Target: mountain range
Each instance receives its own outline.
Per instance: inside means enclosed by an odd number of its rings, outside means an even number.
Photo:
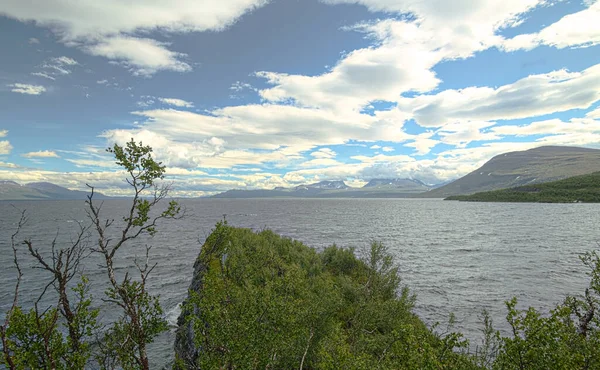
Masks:
[[[252,198],[275,197],[299,197],[304,198],[308,197],[335,198],[339,197],[348,198],[367,198],[406,197],[426,191],[430,190],[431,187],[418,180],[410,179],[372,179],[362,187],[358,188],[348,186],[344,181],[338,180],[328,181],[330,180],[288,188],[278,187],[271,190],[231,190],[212,196],[215,198]]]
[[[29,183],[22,185],[12,181],[0,181],[0,200],[82,200],[87,199],[88,192],[68,189],[48,182],[39,182]],[[106,199],[111,198],[95,191],[94,195],[95,199]]]
[[[456,180],[449,183],[435,185],[427,184],[416,179],[402,178],[372,178],[362,187],[351,187],[341,180],[329,180],[287,188],[279,187],[273,189],[247,190],[235,189],[211,196],[215,198],[262,198],[283,197],[314,198],[391,198],[406,197],[443,198],[455,195],[463,195],[559,180],[600,171],[600,150],[576,147],[552,146],[544,146],[533,149],[506,153],[495,156],[478,169]],[[19,200],[86,199],[88,192],[72,190],[46,182],[39,182],[22,185],[12,181],[0,181],[0,200]],[[97,199],[105,199],[110,198],[96,192]]]

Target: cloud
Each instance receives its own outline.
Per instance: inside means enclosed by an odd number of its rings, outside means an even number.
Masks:
[[[19,168],[19,166],[15,164],[8,162],[6,162],[0,161],[0,168]],[[1,147],[1,143],[0,145]]]
[[[436,132],[441,137],[440,142],[462,148],[474,141],[485,141],[500,140],[499,136],[492,132],[483,132],[483,130],[496,124],[496,122],[480,121],[457,121],[452,123],[446,124]]]
[[[335,158],[337,154],[336,152],[329,148],[322,148],[310,154],[310,155],[316,158],[321,159],[328,159]]]
[[[422,95],[412,98],[403,98],[398,101],[398,110],[411,112],[419,125],[426,127],[438,127],[458,121],[485,121],[519,119],[566,111],[573,109],[586,109],[600,99],[600,63],[581,72],[570,72],[566,70],[553,71],[545,74],[531,75],[513,83],[496,88],[486,87],[470,87],[457,90],[451,89],[432,95]]]
[[[39,26],[51,29],[65,45],[78,47],[93,55],[102,56],[121,63],[137,75],[148,76],[163,70],[185,72],[191,70],[191,66],[180,59],[186,55],[166,49],[168,45],[152,39],[131,37],[132,34],[148,34],[153,31],[168,33],[197,32],[210,30],[215,31],[223,30],[232,24],[244,14],[266,4],[269,0],[229,0],[225,2],[218,0],[207,0],[200,2],[195,0],[157,1],[135,0],[124,3],[119,0],[105,0],[100,7],[95,0],[79,0],[75,2],[68,0],[43,1],[35,6],[30,6],[18,0],[4,0],[0,14],[26,22],[32,21]]]
[[[369,148],[372,149],[377,150],[383,148],[379,145],[373,145]]]
[[[63,37],[69,39],[77,39],[87,37],[91,35],[129,33],[145,31],[160,30],[171,32],[182,32],[216,30],[221,30],[229,26],[245,13],[266,4],[266,0],[230,0],[225,3],[219,0],[206,0],[200,3],[194,0],[156,1],[134,0],[124,3],[119,0],[111,0],[103,1],[100,8],[94,0],[80,0],[75,2],[67,0],[44,1],[32,7],[18,0],[4,0],[1,13],[23,21],[33,21],[41,26],[48,27]]]
[[[5,137],[8,135],[8,130],[0,130],[0,138]]]
[[[105,57],[111,60],[118,61],[135,75],[142,76],[150,76],[159,71],[164,70],[169,70],[179,72],[187,72],[191,70],[191,66],[179,59],[186,56],[185,54],[171,51],[166,48],[167,44],[148,38],[140,38],[125,36],[117,36],[104,39],[99,42],[86,46],[84,50],[93,55]]]
[[[44,73],[49,74],[53,76],[62,75],[67,75],[72,73],[72,68],[80,64],[76,60],[65,56],[59,57],[54,57],[44,62],[41,66],[45,71]]]
[[[260,97],[271,102],[291,102],[299,106],[324,108],[337,111],[358,110],[374,101],[396,102],[404,92],[424,93],[434,89],[441,83],[432,68],[442,61],[468,58],[478,52],[500,44],[503,39],[496,34],[499,29],[513,26],[519,22],[524,14],[545,1],[541,0],[526,0],[484,1],[464,0],[460,2],[407,0],[322,0],[329,4],[352,3],[364,4],[373,12],[381,11],[413,15],[396,19],[388,19],[355,25],[346,29],[362,32],[374,41],[372,46],[350,52],[332,68],[321,75],[309,76],[261,71],[255,74],[273,86],[259,91]]]
[[[387,147],[383,147],[380,149],[384,152],[391,152],[396,150],[392,147],[386,146]]]
[[[403,145],[409,147],[415,148],[416,150],[415,155],[424,155],[429,153],[435,146],[441,142],[440,140],[431,139],[433,132],[427,132],[416,135],[413,141]]]
[[[59,65],[70,66],[78,65],[79,63],[75,60],[72,58],[64,56],[60,56],[62,57],[58,57],[52,58],[52,61]]]
[[[600,119],[600,107],[594,110],[587,113],[586,116],[588,118]]]
[[[256,91],[256,89],[251,85],[247,83],[243,83],[239,81],[236,81],[235,83],[230,86],[230,90],[237,92],[239,92],[245,90],[252,90]]]
[[[28,41],[29,44],[38,44],[40,43],[39,39],[35,38],[30,38]]]
[[[55,152],[54,151],[42,150],[44,151],[30,152],[22,154],[22,157],[29,158],[59,158],[59,155]]]
[[[300,167],[306,168],[323,167],[327,167],[332,166],[339,165],[342,163],[338,161],[331,158],[317,158],[315,159],[310,160],[300,163]]]
[[[540,45],[546,45],[561,49],[569,47],[590,47],[600,44],[600,24],[597,19],[600,19],[600,2],[592,2],[588,8],[576,13],[566,15],[558,21],[544,28],[540,32],[534,33],[518,35],[503,42],[502,48],[507,51],[513,51],[522,49],[526,50],[530,50]]]
[[[51,76],[44,72],[33,72],[30,74],[36,76],[41,77],[52,80],[56,80],[56,78]]]
[[[185,107],[190,108],[194,106],[193,103],[185,101],[185,100],[173,98],[158,98],[158,100],[165,104],[174,106],[179,107]]]
[[[19,83],[13,83],[15,84],[10,84],[6,86],[13,88],[11,90],[11,91],[17,93],[31,95],[39,95],[45,92],[46,88],[44,86]]]
[[[578,145],[597,143],[597,135],[600,134],[600,117],[595,119],[587,116],[583,118],[572,118],[568,121],[564,121],[560,119],[552,119],[540,121],[536,121],[523,125],[506,125],[491,127],[491,131],[495,134],[503,136],[515,136],[522,137],[536,135],[544,135],[546,136],[537,140],[539,141],[556,141],[557,137],[551,138],[556,135],[556,136],[564,138],[568,137],[572,138],[575,136],[564,136],[567,135],[577,135]],[[568,145],[566,142],[562,145]]]
[[[5,141],[0,141],[0,155],[6,155],[10,154],[10,153],[13,148],[9,141],[3,140]]]

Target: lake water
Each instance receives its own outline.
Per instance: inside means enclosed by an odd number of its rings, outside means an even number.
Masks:
[[[567,294],[581,294],[587,285],[587,277],[578,257],[581,253],[598,248],[599,234],[600,204],[546,204],[466,203],[424,199],[204,199],[180,201],[187,209],[186,219],[164,223],[153,239],[139,240],[129,247],[120,251],[119,272],[132,268],[134,257],[145,244],[153,245],[152,256],[158,265],[151,278],[151,291],[159,293],[169,321],[175,323],[178,312],[178,304],[185,298],[192,275],[192,267],[202,242],[213,226],[225,215],[231,225],[256,229],[268,228],[318,249],[331,245],[364,248],[373,240],[381,241],[393,252],[400,267],[403,280],[417,295],[416,312],[429,324],[439,321],[443,327],[452,311],[457,317],[457,326],[475,345],[480,339],[481,321],[479,317],[483,309],[489,310],[498,328],[505,329],[504,318],[506,312],[503,302],[515,295],[520,300],[520,307],[531,306],[546,309],[563,300]],[[83,201],[34,201],[26,202],[0,202],[0,280],[0,317],[4,314],[12,301],[15,276],[9,242],[21,209],[28,209],[29,221],[21,233],[21,238],[31,238],[41,251],[48,251],[51,240],[57,235],[59,243],[68,241],[77,221],[86,221]],[[43,287],[43,271],[25,268],[21,300],[22,304],[31,304]],[[151,350],[153,363],[159,368],[172,359],[173,329],[159,338]],[[92,292],[99,299],[105,287],[106,278],[93,257],[86,262],[86,273],[93,283]],[[103,204],[104,217],[120,219],[128,202],[111,200]],[[117,313],[106,306],[102,319],[108,321]],[[27,256],[22,256],[23,265],[27,265]]]

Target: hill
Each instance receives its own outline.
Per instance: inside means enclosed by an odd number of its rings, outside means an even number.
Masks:
[[[0,181],[0,201],[3,200],[84,200],[90,192],[72,190],[47,182],[36,182],[23,185],[17,183],[13,181]],[[110,199],[106,196],[96,192],[94,196],[97,199]]]
[[[576,147],[545,146],[524,151],[512,152],[499,155],[494,157],[478,169],[461,178],[446,185],[419,195],[417,197],[442,198],[454,195],[466,195],[486,191],[490,191],[558,180],[570,177],[592,173],[600,170],[600,150]]]
[[[465,195],[449,196],[446,200],[474,201],[485,202],[533,202],[556,203],[570,203],[575,202],[600,203],[600,171],[595,173],[567,178],[562,180],[551,182],[535,184],[493,191],[476,193],[471,195]]]
[[[213,196],[215,198],[274,198],[281,197],[318,198],[382,198],[405,197],[426,191],[432,188],[418,180],[408,179],[373,179],[364,186],[360,188],[349,186],[342,181],[322,181],[317,183],[305,185],[301,185],[291,188],[278,187],[271,190],[267,189],[253,190],[240,190],[236,189],[227,191]]]

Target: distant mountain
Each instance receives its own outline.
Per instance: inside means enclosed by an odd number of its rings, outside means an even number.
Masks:
[[[431,187],[418,180],[405,178],[403,179],[399,178],[391,179],[373,179],[363,186],[363,189],[371,189],[375,188],[380,189],[402,189],[411,192],[428,191]]]
[[[478,169],[459,179],[448,184],[419,195],[416,197],[443,198],[454,195],[463,195],[546,182],[559,180],[570,177],[592,173],[600,170],[600,150],[576,147],[544,146],[524,151],[512,152],[499,155],[494,157]]]
[[[0,181],[0,200],[84,200],[90,192],[72,190],[47,182],[40,182],[30,183],[23,185],[17,183],[13,181]],[[109,197],[97,192],[94,195],[96,199],[108,199]]]
[[[212,196],[215,198],[262,198],[285,197],[314,198],[384,198],[407,197],[413,194],[423,192],[431,188],[417,180],[405,179],[374,179],[361,188],[350,187],[342,181],[338,180],[327,180],[312,184],[300,185],[293,188],[289,188],[277,187],[272,190],[231,190]]]
[[[296,190],[303,190],[308,188],[313,189],[331,190],[338,189],[346,189],[350,187],[343,182],[345,181],[323,181],[316,183],[307,185],[303,185],[296,187]]]

